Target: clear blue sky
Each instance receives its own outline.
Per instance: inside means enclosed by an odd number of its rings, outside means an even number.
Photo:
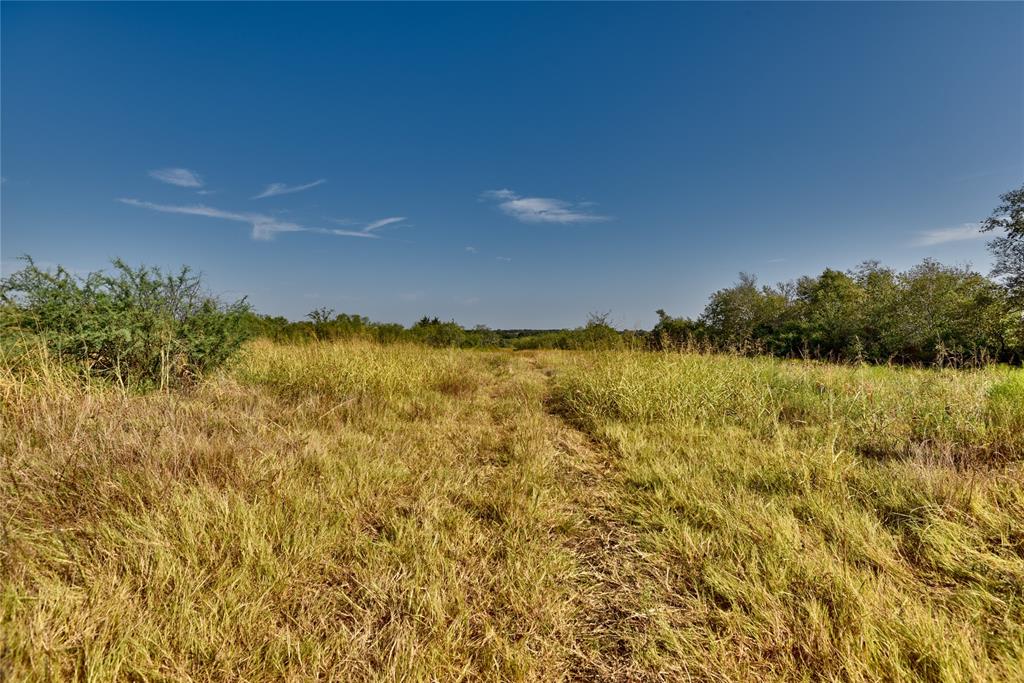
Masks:
[[[749,270],[768,283],[873,258],[903,268],[929,256],[988,270],[985,247],[970,225],[990,213],[1000,194],[1024,181],[1024,3],[1011,4],[121,4],[2,4],[2,74],[2,267],[8,274],[22,253],[80,270],[102,269],[111,257],[164,266],[189,264],[205,273],[211,289],[228,296],[247,294],[258,310],[297,318],[318,305],[406,323],[426,314],[498,327],[576,326],[592,311],[609,311],[620,326],[651,325],[657,307],[688,316],[700,312],[709,293]]]

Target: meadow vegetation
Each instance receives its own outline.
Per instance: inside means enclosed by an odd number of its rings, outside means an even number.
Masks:
[[[285,344],[251,341],[234,360],[185,389],[139,393],[106,378],[84,376],[40,346],[3,363],[0,378],[0,510],[0,674],[7,680],[753,680],[1020,680],[1024,675],[1024,372],[999,365],[977,370],[901,369],[690,353],[464,350],[359,341]]]

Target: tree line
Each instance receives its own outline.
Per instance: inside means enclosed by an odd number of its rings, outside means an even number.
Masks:
[[[1024,357],[1024,321],[1009,289],[970,268],[926,261],[901,273],[871,261],[847,272],[828,269],[817,275],[771,286],[760,286],[754,276],[742,274],[736,284],[713,293],[702,314],[696,318],[674,317],[659,309],[657,324],[650,330],[618,330],[610,323],[608,314],[591,314],[585,325],[574,329],[544,330],[496,330],[483,326],[464,328],[455,322],[425,317],[408,327],[392,323],[375,323],[364,317],[319,309],[300,322],[251,314],[248,334],[290,343],[362,338],[382,343],[413,342],[437,347],[590,350],[631,348],[713,351],[839,361],[966,366],[997,362],[1020,363]]]
[[[616,330],[605,313],[592,314],[584,326],[560,330],[493,330],[484,326],[469,327],[427,316],[408,327],[395,323],[376,323],[363,316],[316,309],[300,322],[254,313],[244,300],[226,304],[205,293],[198,277],[186,268],[172,275],[155,268],[133,268],[118,260],[111,272],[77,277],[61,267],[49,273],[26,258],[26,266],[0,282],[0,355],[10,360],[9,349],[26,347],[25,340],[39,340],[60,359],[75,362],[89,374],[110,377],[128,386],[165,386],[189,382],[226,361],[247,338],[263,337],[285,342],[312,342],[359,338],[381,343],[409,342],[441,347],[537,349],[684,349],[766,354],[827,360],[965,366],[993,362],[1024,363],[1024,187],[1007,193],[981,228],[998,234],[989,244],[995,260],[991,278],[966,267],[944,265],[930,259],[901,273],[871,261],[849,271],[832,270],[773,286],[760,286],[754,276],[742,274],[735,285],[715,292],[698,318],[674,317],[659,309],[657,324],[650,330]]]
[[[285,343],[341,340],[359,338],[382,343],[409,342],[438,347],[469,348],[556,349],[582,349],[621,348],[626,339],[636,337],[637,333],[619,331],[613,328],[608,319],[608,314],[591,314],[584,326],[574,329],[492,329],[484,325],[464,327],[452,320],[445,321],[437,317],[424,316],[408,328],[400,324],[374,322],[365,316],[342,313],[337,314],[330,308],[319,308],[309,313],[306,320],[292,322],[282,316],[268,316],[249,313],[244,323],[249,336],[266,338]]]
[[[670,317],[663,310],[649,340],[655,348],[694,346],[716,349],[835,360],[966,365],[998,361],[1020,364],[1024,358],[1024,186],[1003,194],[991,215],[981,223],[981,230],[997,234],[988,246],[995,260],[991,279],[966,267],[951,267],[929,260],[900,273],[870,261],[849,272],[827,269],[817,277],[806,277],[781,285],[759,287],[754,276],[742,275],[737,285],[714,292],[702,315],[695,320]]]
[[[433,346],[574,349],[647,348],[658,350],[685,349],[767,354],[827,360],[964,366],[996,362],[1021,363],[1024,358],[1024,187],[1003,194],[1000,204],[982,224],[982,229],[1000,233],[989,245],[995,259],[992,278],[963,266],[947,266],[931,259],[900,273],[871,260],[849,271],[826,269],[821,274],[771,286],[759,286],[755,276],[743,273],[736,284],[713,293],[702,314],[695,318],[674,317],[662,310],[657,311],[659,320],[652,330],[615,330],[606,314],[592,314],[584,326],[574,329],[550,330],[492,330],[486,327],[464,328],[454,322],[425,317],[410,327],[373,323],[361,316],[337,315],[323,308],[310,313],[307,321],[293,324],[282,318],[262,318],[259,333],[279,340],[334,339],[361,336],[384,342],[413,341]]]
[[[674,318],[659,310],[659,322],[651,332],[650,344],[656,348],[700,347],[721,350],[840,361],[894,362],[911,364],[974,365],[995,361],[1019,362],[1024,354],[1024,329],[1020,311],[1004,286],[968,268],[947,266],[928,259],[919,265],[900,273],[870,261],[849,272],[826,269],[822,274],[774,286],[758,286],[755,277],[742,274],[737,284],[714,293],[699,319]]]

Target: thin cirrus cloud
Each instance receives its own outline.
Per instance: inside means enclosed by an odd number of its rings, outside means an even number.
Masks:
[[[250,224],[252,229],[252,238],[259,240],[271,240],[277,233],[304,231],[309,229],[298,224],[279,220],[273,217],[256,213],[243,213],[227,211],[203,205],[166,205],[130,198],[123,198],[118,201],[128,205],[160,212],[198,216],[241,222]]]
[[[405,217],[397,216],[395,217],[390,217],[377,220],[370,223],[363,227],[362,231],[368,233],[383,227],[397,223],[406,220]]]
[[[259,199],[293,193],[304,191],[326,183],[326,179],[318,179],[318,180],[298,186],[289,186],[283,183],[273,183],[269,185],[260,193],[251,198],[254,199]]]
[[[566,224],[605,221],[611,218],[585,210],[594,204],[590,202],[574,203],[554,198],[534,197],[524,197],[508,189],[487,190],[480,196],[486,200],[496,202],[499,209],[508,215],[523,223],[551,223]]]
[[[912,246],[934,246],[948,243],[980,239],[985,236],[979,223],[965,223],[958,227],[954,227],[920,231],[912,242]]]
[[[353,229],[334,230],[330,231],[334,234],[365,237],[380,237],[374,233],[376,230],[405,221],[407,218],[400,216],[394,216],[376,220],[365,224],[357,230]],[[359,226],[360,222],[349,219],[333,219],[336,223],[347,226]]]
[[[397,217],[378,220],[358,230],[332,229],[306,226],[290,221],[284,221],[262,213],[228,211],[200,204],[196,205],[165,205],[132,198],[124,198],[117,200],[128,205],[165,213],[199,216],[245,223],[250,224],[252,238],[258,240],[271,240],[280,232],[310,232],[320,234],[371,239],[380,239],[373,231],[385,225],[396,223],[405,218]]]
[[[149,171],[149,176],[161,182],[181,187],[190,188],[199,188],[203,186],[203,180],[197,173],[191,170],[183,168],[163,168]]]

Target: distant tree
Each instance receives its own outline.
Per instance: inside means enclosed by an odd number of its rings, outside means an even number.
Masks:
[[[775,338],[777,333],[785,324],[790,303],[784,291],[767,287],[759,288],[755,276],[741,272],[738,284],[714,293],[699,320],[705,326],[714,342],[724,348],[751,350],[750,346],[762,346],[768,341]]]
[[[989,248],[995,258],[993,275],[1001,277],[1011,296],[1018,305],[1024,305],[1024,184],[1019,188],[1008,192],[1000,196],[1001,203],[982,224],[983,231],[1004,231],[1004,235],[996,238],[989,243]]]
[[[818,278],[802,278],[798,281],[796,291],[802,326],[802,336],[805,343],[814,349],[815,355],[823,357],[843,357],[855,346],[862,349],[861,335],[864,292],[853,277],[840,271],[826,269]]]
[[[684,317],[675,318],[671,316],[663,309],[658,309],[656,313],[659,319],[648,338],[649,347],[656,350],[681,349],[686,349],[703,345],[706,335],[706,331],[701,323]]]
[[[623,345],[623,337],[611,324],[610,311],[606,312],[593,312],[589,314],[585,326],[581,329],[574,330],[569,337],[569,344],[571,348],[594,350],[618,348]]]
[[[985,355],[998,353],[1001,348],[1006,308],[1006,295],[993,281],[967,268],[945,266],[932,259],[898,275],[899,291],[896,316],[892,326],[898,336],[899,354],[904,360],[915,362],[963,362],[969,360],[982,360]]]
[[[406,332],[405,328],[401,325],[397,323],[377,323],[372,325],[372,338],[378,342],[384,344],[391,344],[402,340]]]
[[[698,322],[676,319],[659,310],[659,322],[647,337],[650,348],[687,348],[696,339],[699,346],[734,351],[768,353],[787,357],[804,356],[822,359],[960,365],[982,363],[998,359],[1016,363],[1024,353],[1024,322],[1009,304],[1006,290],[994,281],[967,268],[945,266],[935,261],[929,260],[900,274],[869,261],[849,272],[827,269],[819,275],[769,287],[759,287],[754,277],[742,273],[738,284],[714,293]]]
[[[860,329],[857,341],[860,347],[862,358],[878,362],[884,362],[895,358],[900,348],[900,341],[895,331],[895,323],[900,290],[895,271],[881,266],[878,261],[866,261],[853,270],[850,274],[863,292]]]
[[[327,323],[331,320],[335,312],[333,308],[321,307],[309,312],[306,317],[312,321],[314,325],[323,325]]]
[[[502,341],[500,335],[485,325],[476,325],[471,332],[467,330],[468,336],[472,342],[472,346],[488,348],[500,346]]]
[[[424,316],[409,330],[413,339],[428,345],[438,347],[461,347],[467,344],[467,336],[465,330],[459,325],[453,321],[443,322],[437,317]]]

